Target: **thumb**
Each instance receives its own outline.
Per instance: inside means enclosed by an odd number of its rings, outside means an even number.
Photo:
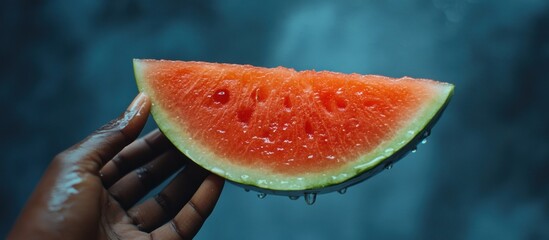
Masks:
[[[66,163],[71,163],[84,168],[85,172],[98,173],[102,166],[126,146],[135,140],[145,125],[150,109],[150,100],[144,93],[140,93],[119,117],[106,124],[97,130],[80,142],[58,155],[55,160],[60,160]]]

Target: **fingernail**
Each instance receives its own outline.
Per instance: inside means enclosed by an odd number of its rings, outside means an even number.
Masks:
[[[148,96],[143,93],[139,93],[136,97],[128,107],[124,113],[123,113],[117,118],[113,120],[106,124],[98,130],[100,132],[118,130],[125,128],[135,116],[139,116],[146,105]]]
[[[147,95],[141,92],[142,93],[139,93],[128,107],[126,111],[126,113],[135,113],[139,114],[142,109],[144,108],[146,101],[147,97],[148,99]]]

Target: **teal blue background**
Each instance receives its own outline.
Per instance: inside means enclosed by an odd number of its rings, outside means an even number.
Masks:
[[[549,239],[549,78],[549,2],[542,0],[471,0],[467,1],[447,0],[256,1],[103,1],[95,0],[53,1],[7,1],[0,7],[0,108],[2,112],[0,119],[0,237],[5,235],[52,157],[118,115],[137,93],[132,70],[132,58],[156,58],[241,63],[270,67],[281,65],[298,69],[311,69],[436,79],[456,84],[455,96],[427,143],[392,168],[361,184],[350,188],[344,196],[337,193],[318,196],[316,204],[309,206],[302,200],[292,201],[284,197],[270,196],[260,200],[255,194],[227,184],[216,209],[199,234],[197,239]],[[152,119],[147,126],[148,130],[155,128]]]

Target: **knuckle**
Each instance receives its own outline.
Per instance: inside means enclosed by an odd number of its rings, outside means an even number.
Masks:
[[[193,201],[192,198],[188,203],[189,206],[197,219],[202,222],[206,220],[207,216]]]
[[[130,210],[129,212],[128,210],[128,215],[132,221],[133,224],[141,231],[147,231],[144,226],[144,222],[142,217],[139,211],[134,211]]]
[[[155,202],[163,209],[165,213],[169,213],[170,211],[170,206],[169,201],[167,197],[164,193],[160,192],[162,193],[158,193],[154,198]]]
[[[190,239],[193,237],[191,236],[187,236],[186,231],[182,231],[182,229],[180,229],[179,224],[175,221],[177,220],[173,219],[169,222],[171,228],[175,233],[178,236],[182,239]]]

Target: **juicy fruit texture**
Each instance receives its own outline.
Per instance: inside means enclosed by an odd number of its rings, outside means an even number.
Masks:
[[[243,65],[157,60],[133,60],[139,90],[149,95],[153,104],[152,113],[160,129],[178,148],[199,165],[234,182],[274,191],[312,191],[334,185],[340,185],[374,168],[410,144],[416,144],[417,136],[428,130],[447,103],[453,92],[453,85],[434,81],[408,78],[394,79],[380,76],[308,71],[298,71],[281,67],[270,69]]]

